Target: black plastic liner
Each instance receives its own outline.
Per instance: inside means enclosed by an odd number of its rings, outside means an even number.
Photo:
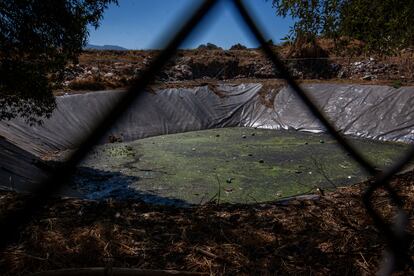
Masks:
[[[182,88],[161,90],[156,93],[145,93],[124,116],[122,120],[109,131],[102,143],[113,141],[128,141],[151,136],[213,128],[240,126],[276,129],[292,129],[301,131],[324,132],[323,128],[287,86],[278,91],[272,107],[265,106],[261,97],[258,93],[262,88],[262,84],[243,84],[239,85],[218,85],[219,94],[210,90],[207,86],[189,89]],[[30,126],[21,119],[0,122],[0,135],[5,138],[1,141],[0,179],[3,186],[12,183],[18,187],[19,183],[34,182],[45,174],[41,166],[37,165],[39,157],[57,152],[76,148],[79,138],[90,133],[93,125],[117,99],[122,91],[104,91],[57,97],[57,107],[50,119],[46,119],[42,126]],[[414,142],[414,87],[406,87],[398,89],[384,86],[322,84],[305,84],[304,88],[343,134],[365,138],[410,143]]]

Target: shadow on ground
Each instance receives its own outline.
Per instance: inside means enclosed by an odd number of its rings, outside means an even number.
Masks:
[[[112,199],[119,200],[137,200],[152,204],[182,206],[180,207],[190,206],[190,203],[180,199],[160,196],[146,191],[142,191],[130,187],[131,183],[139,187],[139,177],[125,175],[119,172],[106,171],[88,167],[79,167],[71,183],[71,188],[79,192],[81,196],[87,199],[98,200]]]
[[[49,203],[44,210],[22,233],[18,243],[10,246],[0,255],[0,274],[5,275],[17,275],[60,268],[105,267],[109,264],[114,267],[131,267],[143,269],[170,269],[203,272],[213,275],[373,275],[379,268],[385,243],[380,233],[373,225],[361,200],[361,193],[367,187],[364,183],[357,186],[349,187],[327,194],[318,201],[294,200],[284,205],[276,203],[271,204],[235,205],[230,204],[201,206],[194,208],[179,208],[171,206],[157,206],[131,201],[88,201],[72,199],[58,200]],[[393,178],[392,184],[405,199],[404,208],[409,218],[414,215],[413,172]],[[374,196],[374,206],[380,206],[380,214],[390,220],[394,213],[386,192],[380,191]],[[0,209],[25,199],[21,194],[1,193]],[[406,268],[402,275],[412,275],[412,268]],[[412,233],[414,223],[410,223],[407,230]],[[411,247],[408,253],[412,256],[414,252]]]

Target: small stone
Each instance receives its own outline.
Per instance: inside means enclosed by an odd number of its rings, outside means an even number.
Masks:
[[[250,157],[254,155],[251,153],[249,153],[248,156],[250,156]]]
[[[298,170],[294,172],[297,174],[301,174],[303,172]]]
[[[308,142],[303,143],[306,145],[308,145]]]
[[[227,181],[226,182],[230,184],[231,183],[232,183],[233,178],[229,178],[225,180]]]
[[[116,218],[119,218],[121,216],[119,212],[118,211],[115,215]]]
[[[242,138],[245,139],[248,137],[246,135],[242,135]]]
[[[372,80],[372,76],[370,75],[366,75],[362,77],[362,80],[367,80],[368,81]]]
[[[322,144],[326,142],[323,140],[319,140],[319,144],[320,143]]]
[[[217,134],[216,137],[220,137],[220,134]]]
[[[260,158],[259,163],[264,163],[264,161],[265,160],[261,159]]]
[[[251,136],[255,136],[255,133],[252,133]]]
[[[196,148],[192,148],[192,151],[196,151]]]
[[[325,195],[324,190],[322,188],[318,187],[317,186],[316,191],[322,195],[323,197]]]
[[[234,157],[231,159],[235,160],[238,158]]]

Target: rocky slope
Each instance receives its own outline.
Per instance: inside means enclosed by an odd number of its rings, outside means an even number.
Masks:
[[[301,55],[297,57],[289,58],[286,47],[274,46],[274,50],[280,54],[295,77],[301,80],[329,80],[354,82],[387,83],[396,86],[411,84],[414,79],[414,65],[411,51],[406,51],[396,57],[379,57],[359,56],[350,58],[326,54],[317,54],[313,53]],[[213,79],[228,80],[246,78],[263,79],[280,78],[279,73],[265,57],[259,49],[223,50],[197,49],[193,50],[181,50],[162,72],[157,76],[157,80],[164,82],[174,82],[188,80],[209,80]],[[103,51],[91,50],[83,53],[78,64],[72,64],[67,67],[64,76],[64,82],[55,84],[57,89],[72,90],[99,90],[107,88],[113,88],[124,87],[145,68],[158,53],[158,51],[149,50],[123,51]]]

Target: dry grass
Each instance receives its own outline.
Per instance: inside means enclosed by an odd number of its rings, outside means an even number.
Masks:
[[[378,267],[384,247],[384,241],[366,213],[361,201],[361,191],[366,183],[351,187],[343,188],[328,194],[315,201],[305,200],[294,200],[286,204],[277,203],[249,205],[208,205],[195,208],[178,208],[155,206],[134,202],[96,202],[71,199],[58,199],[49,203],[42,214],[37,216],[22,233],[19,242],[8,247],[1,257],[0,270],[1,275],[14,275],[61,268],[107,266],[148,269],[168,269],[203,272],[216,275],[373,275]],[[413,234],[414,198],[414,172],[409,172],[393,180],[393,184],[405,200],[405,208],[410,218],[409,231]],[[389,203],[384,190],[375,194],[375,205],[385,217],[390,218],[394,209]],[[17,204],[25,196],[3,192],[0,204],[2,211],[11,204]],[[410,268],[406,268],[404,275],[414,273]],[[410,255],[414,254],[413,245],[410,240]]]
[[[93,91],[104,90],[106,87],[104,82],[100,80],[94,79],[87,79],[83,80],[71,81],[68,87],[69,88],[72,90],[81,91]]]

